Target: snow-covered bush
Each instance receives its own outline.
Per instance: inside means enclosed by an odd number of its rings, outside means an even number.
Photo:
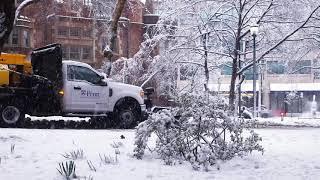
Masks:
[[[286,96],[285,99],[288,104],[290,104],[294,101],[300,98],[299,97],[299,96],[297,91],[291,91],[287,93],[286,92]]]
[[[258,143],[262,140],[254,131],[243,131],[250,126],[249,121],[230,116],[227,113],[228,107],[224,99],[217,96],[208,95],[199,94],[184,95],[178,98],[179,106],[171,109],[163,110],[157,113],[152,114],[147,120],[139,124],[136,134],[134,156],[139,159],[143,158],[144,153],[148,146],[148,139],[152,134],[156,134],[156,144],[153,150],[169,165],[184,161],[189,161],[194,169],[198,169],[202,166],[206,171],[210,165],[214,165],[220,160],[228,160],[236,156],[242,156],[255,150],[263,152],[263,147]]]

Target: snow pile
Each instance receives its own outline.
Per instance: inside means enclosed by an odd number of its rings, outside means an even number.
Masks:
[[[214,165],[221,160],[229,160],[237,156],[241,157],[253,151],[259,151],[263,152],[263,148],[260,144],[261,138],[254,131],[250,131],[246,137],[243,132],[246,127],[248,127],[249,122],[241,119],[229,117],[226,113],[228,107],[220,97],[193,94],[180,97],[180,107],[174,108],[170,110],[163,110],[157,113],[152,114],[146,121],[139,124],[137,130],[134,154],[138,159],[142,159],[148,144],[148,139],[152,134],[156,135],[157,139],[155,148],[153,149],[167,165],[175,164],[187,161],[192,165],[193,169],[197,170],[201,168],[208,170],[210,166]]]
[[[83,121],[81,120],[89,121],[90,118],[88,117],[71,117],[55,116],[50,116],[42,117],[32,116],[26,115],[26,118],[30,118],[32,121],[41,120],[45,120],[43,119],[50,121],[62,120],[66,121],[70,120],[75,121]]]

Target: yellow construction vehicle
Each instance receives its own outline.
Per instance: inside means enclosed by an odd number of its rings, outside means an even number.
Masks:
[[[26,55],[18,54],[13,54],[1,53],[0,58],[0,86],[9,86],[13,87],[18,86],[22,83],[22,79],[24,75],[31,75],[32,73],[32,67],[31,63],[28,59],[27,61]]]

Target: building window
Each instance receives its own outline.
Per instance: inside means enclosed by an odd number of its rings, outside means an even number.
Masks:
[[[80,37],[81,36],[81,32],[80,28],[76,27],[71,27],[70,30],[70,36],[76,37]]]
[[[88,30],[83,30],[83,37],[90,38],[92,37],[92,33],[94,32],[90,29],[86,29]]]
[[[80,52],[81,48],[77,46],[70,46],[70,59],[79,60],[80,60]]]
[[[69,59],[69,49],[67,45],[62,45],[62,58],[65,59]]]
[[[28,31],[24,30],[23,33],[23,46],[26,47],[30,47],[30,33]]]
[[[268,61],[267,64],[267,73],[270,74],[284,74],[285,69],[285,65],[282,63],[277,62],[279,61]]]
[[[68,36],[68,28],[66,27],[58,27],[58,33],[57,31],[58,36]]]
[[[84,60],[88,60],[92,58],[92,48],[89,46],[86,46],[82,47],[82,59]]]
[[[221,75],[232,75],[232,62],[228,62],[226,63],[222,65],[221,64],[220,70],[221,68]]]
[[[294,75],[295,74],[311,74],[311,60],[300,60],[302,61],[298,61],[295,65],[292,71]]]
[[[11,40],[12,45],[18,45],[19,43],[19,33],[18,29],[13,29],[12,34],[12,42]]]

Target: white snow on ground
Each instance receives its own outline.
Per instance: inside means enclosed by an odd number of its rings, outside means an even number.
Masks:
[[[52,120],[62,120],[66,121],[68,120],[79,121],[83,120],[87,121],[91,118],[87,117],[69,117],[57,116],[53,116],[39,117],[26,115],[26,118],[29,118],[34,121],[35,120],[45,120],[43,119],[51,121]]]
[[[259,124],[263,124],[267,126],[273,125],[280,126],[288,126],[313,127],[320,127],[320,117],[304,116],[300,116],[302,117],[286,117],[280,118],[282,117],[263,118],[259,118],[257,119]]]
[[[266,126],[280,126],[307,127],[320,127],[320,116],[313,117],[307,114],[299,117],[284,117],[283,119],[280,117],[263,118],[259,118],[257,119],[259,124]],[[26,115],[26,117],[31,119],[32,121],[39,120],[50,120],[48,121],[55,120],[62,120],[66,121],[68,120],[79,121],[83,120],[88,121],[90,120],[90,117],[69,117],[57,116],[39,117]]]
[[[139,160],[132,158],[132,154],[134,138],[134,130],[58,130],[14,129],[0,129],[0,155],[1,159],[0,170],[0,180],[25,180],[27,179],[38,180],[50,179],[57,180],[63,179],[57,172],[58,163],[66,160],[61,154],[79,149],[84,149],[85,159],[75,161],[77,166],[76,170],[77,176],[92,176],[94,180],[174,180],[211,180],[215,179],[222,180],[257,180],[261,179],[266,180],[278,179],[285,180],[309,180],[319,179],[320,173],[320,129],[312,128],[298,128],[296,129],[260,129],[256,131],[263,137],[263,145],[265,148],[264,156],[259,153],[254,153],[243,158],[237,158],[227,162],[222,162],[218,171],[214,166],[209,172],[199,171],[194,171],[188,163],[181,164],[174,166],[167,166],[153,154],[148,153],[143,160]],[[99,153],[114,156],[114,149],[109,145],[114,142],[120,142],[124,145],[119,148],[120,152],[119,163],[114,165],[104,165],[100,163]],[[97,169],[97,172],[90,171],[86,159],[91,160]],[[10,147],[15,144],[14,152],[11,154]],[[120,138],[121,135],[125,135],[125,139]]]

